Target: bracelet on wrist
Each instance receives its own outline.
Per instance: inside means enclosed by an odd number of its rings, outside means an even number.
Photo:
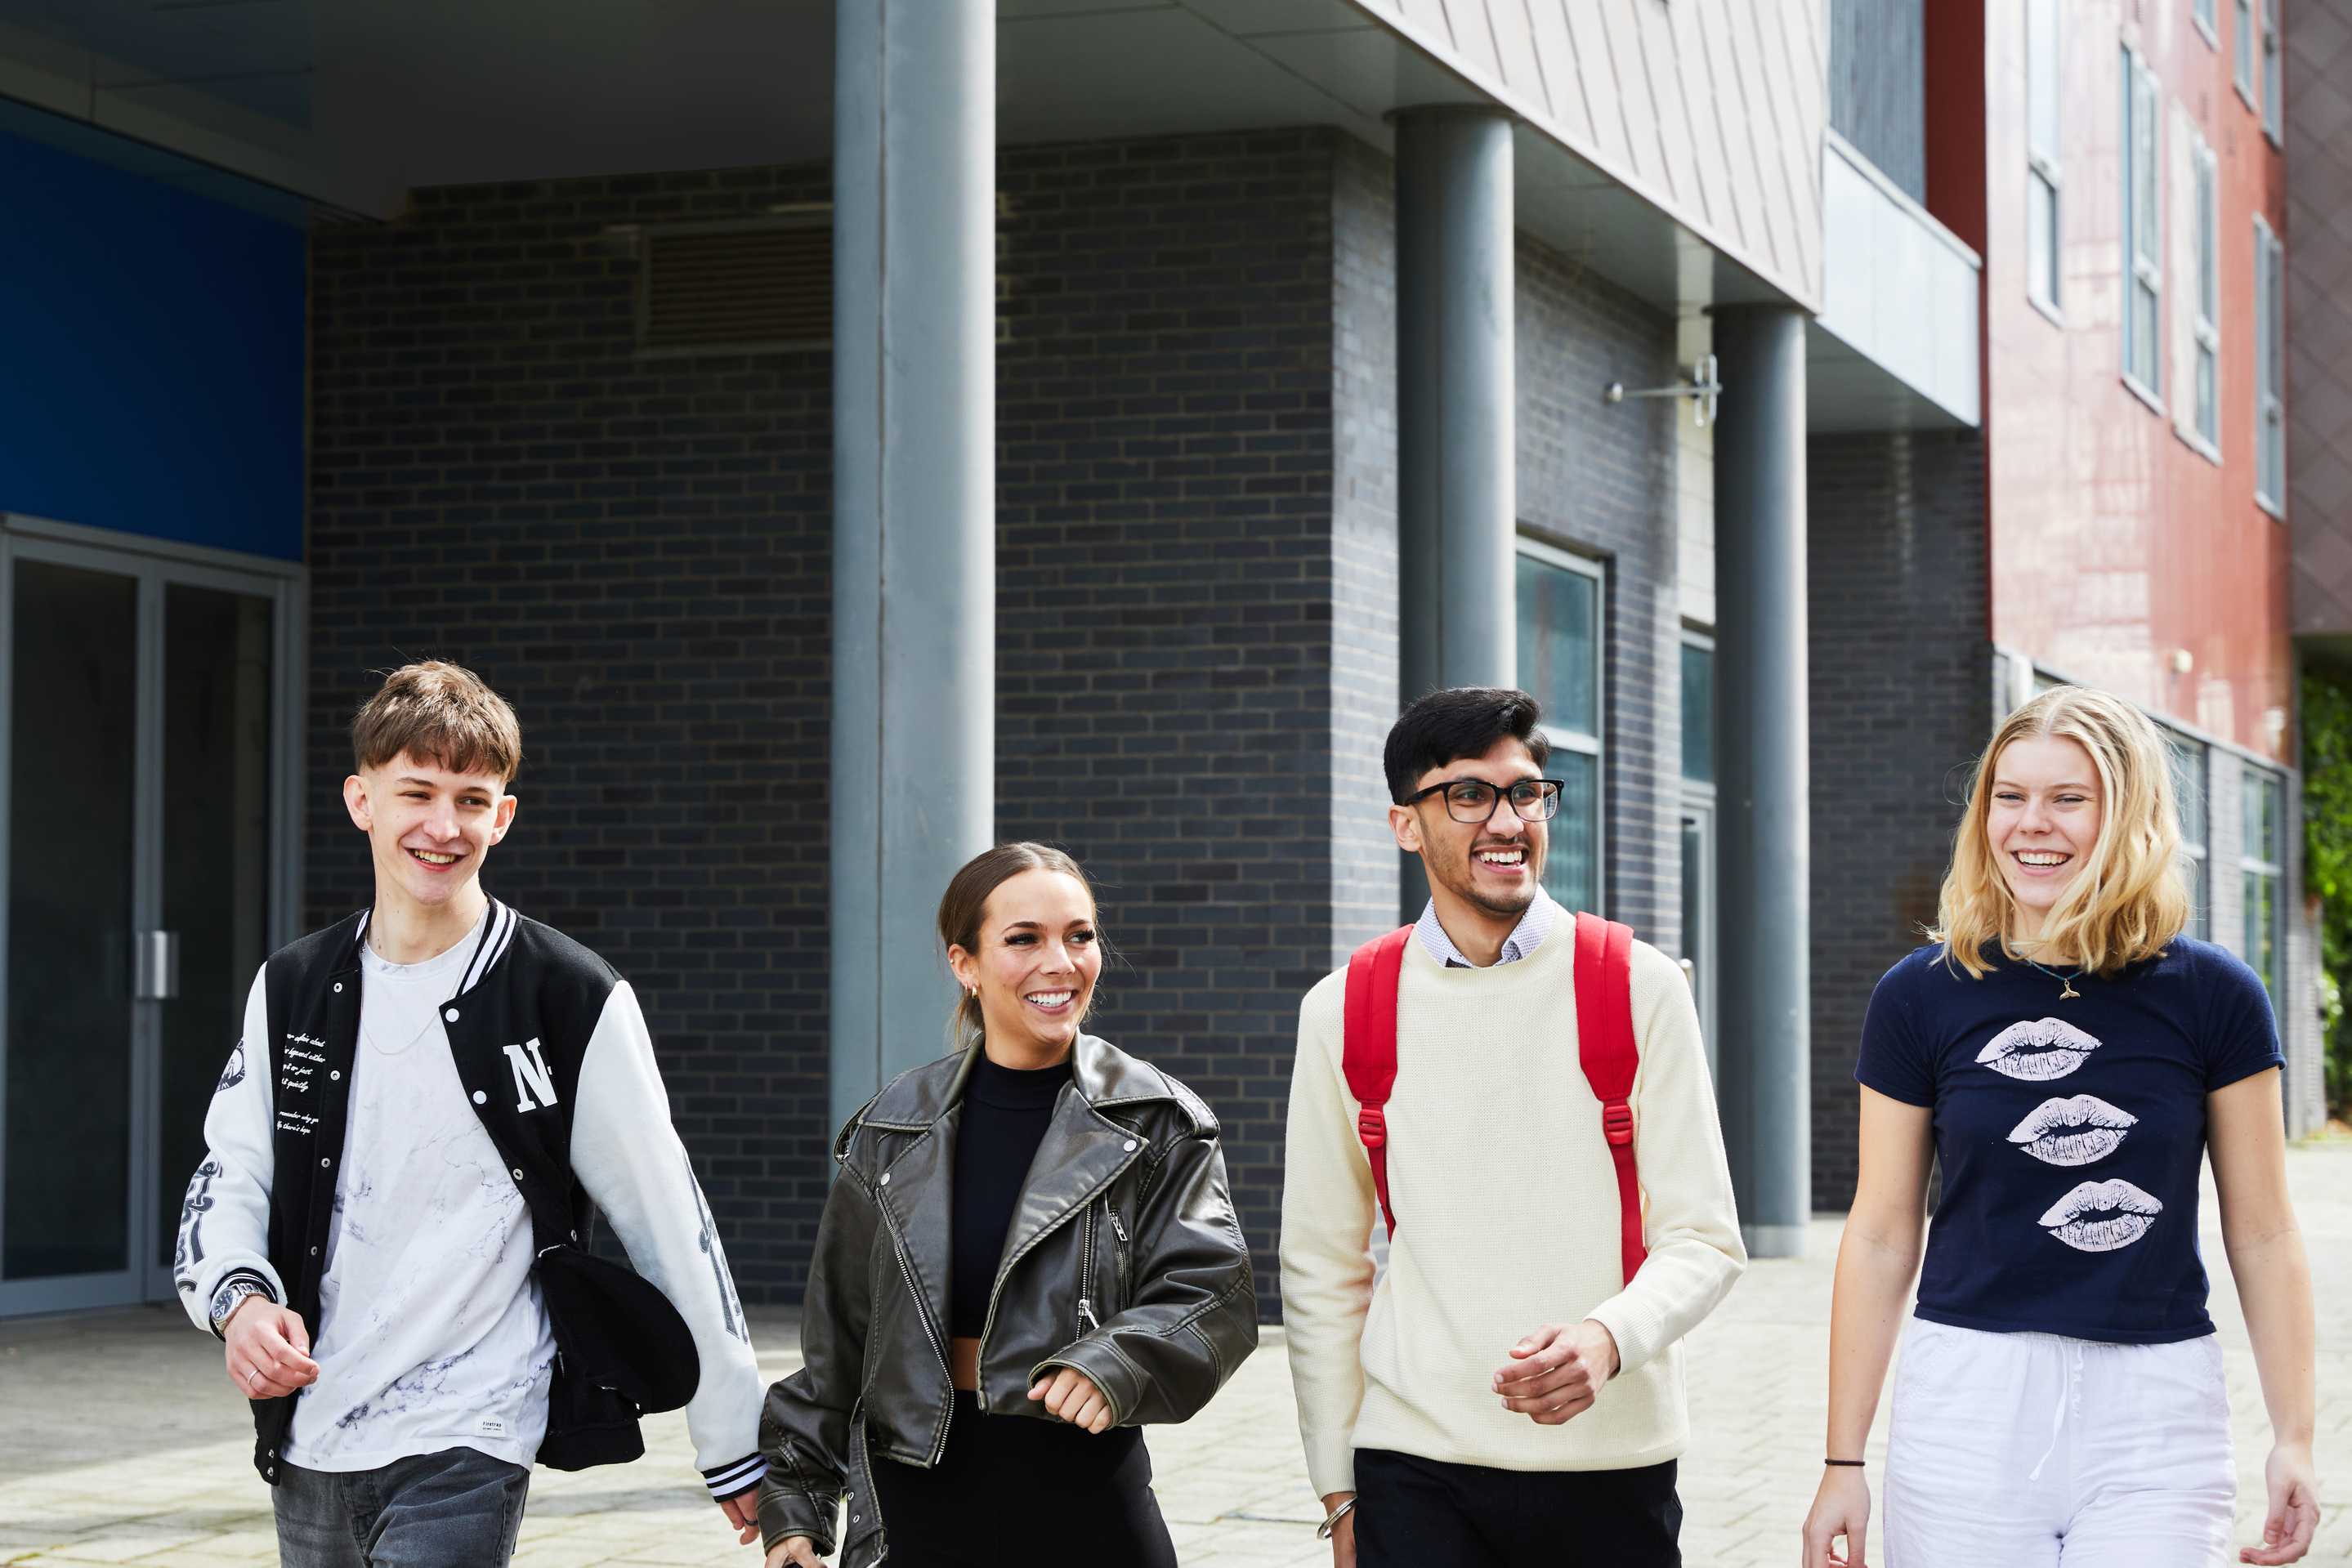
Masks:
[[[1865,1461],[1862,1459],[1842,1459],[1826,1457],[1823,1463],[1827,1467],[1865,1468]]]
[[[1327,1540],[1330,1538],[1339,1522],[1355,1508],[1359,1500],[1355,1497],[1350,1497],[1341,1503],[1328,1515],[1318,1527],[1317,1534],[1318,1539]]]

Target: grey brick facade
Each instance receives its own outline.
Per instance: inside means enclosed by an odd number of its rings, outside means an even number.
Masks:
[[[741,1289],[757,1300],[795,1299],[826,1184],[825,881],[830,609],[830,366],[825,353],[642,362],[633,358],[635,265],[612,225],[731,215],[824,197],[823,172],[755,170],[419,192],[402,223],[319,229],[312,250],[311,642],[306,767],[308,921],[322,925],[367,898],[367,857],[337,798],[349,715],[381,671],[414,657],[443,655],[474,665],[516,704],[525,729],[520,813],[485,880],[500,896],[599,949],[635,983],[659,1045],[673,1111],[729,1239]]]
[[[1990,735],[1991,644],[1989,639],[1983,439],[1974,433],[1817,435],[1809,442],[1811,992],[1811,1127],[1813,1207],[1843,1211],[1854,1189],[1857,1092],[1852,1076],[1867,1001],[1883,973],[1923,940],[1921,929],[1932,921],[1971,763]]]
[[[1605,914],[1670,953],[1678,954],[1680,927],[1680,695],[1674,423],[1681,404],[1662,400],[1608,404],[1601,395],[1612,382],[1652,387],[1675,380],[1675,321],[1521,234],[1517,244],[1518,511],[1528,535],[1604,563],[1604,738],[1602,831]]]

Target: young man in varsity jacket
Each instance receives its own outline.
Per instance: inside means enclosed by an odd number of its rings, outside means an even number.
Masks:
[[[764,1389],[724,1255],[669,1112],[644,1018],[629,985],[590,950],[486,894],[482,863],[513,824],[520,739],[512,708],[467,669],[429,662],[396,670],[356,715],[345,805],[371,845],[375,893],[370,907],[270,957],[252,985],[242,1030],[205,1118],[207,1150],[184,1202],[174,1275],[190,1317],[225,1340],[227,1376],[253,1404],[257,1469],[272,1487],[282,1563],[292,1568],[478,1568],[507,1563],[515,1545],[532,1461],[586,1437],[602,1459],[636,1452],[631,1406],[598,1428],[578,1401],[610,1396],[563,1375],[535,1260],[579,1242],[590,1203],[610,1221],[637,1270],[682,1316],[700,1367],[687,1418],[709,1490],[745,1542],[756,1538],[757,1421]]]
[[[1638,1182],[1622,1186],[1602,1110],[1580,1058],[1577,923],[1539,884],[1559,794],[1534,700],[1522,691],[1460,687],[1423,697],[1396,721],[1384,754],[1396,842],[1423,860],[1431,895],[1416,926],[1393,947],[1394,1078],[1385,1104],[1366,1117],[1346,1073],[1346,969],[1324,979],[1304,999],[1290,1102],[1280,1255],[1286,1343],[1311,1482],[1321,1500],[1338,1568],[1570,1568],[1679,1563],[1675,1461],[1686,1437],[1678,1341],[1721,1301],[1746,1263],[1696,1010],[1678,965],[1644,943],[1617,949],[1639,1061],[1627,1101]],[[1377,1276],[1367,1239],[1381,1214],[1365,1134],[1381,1140],[1393,1225],[1386,1270]],[[1629,1219],[1620,1192],[1639,1195]]]

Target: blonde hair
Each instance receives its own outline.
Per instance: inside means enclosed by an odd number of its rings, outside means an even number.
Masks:
[[[2158,954],[2187,926],[2190,907],[2179,864],[2180,838],[2167,746],[2151,721],[2138,708],[2110,693],[2061,685],[2033,697],[2009,716],[1978,760],[1929,938],[1945,946],[1947,958],[1979,979],[1991,966],[1987,948],[2018,950],[2017,907],[1988,831],[1990,797],[1998,763],[2008,746],[2023,738],[2062,738],[2075,741],[2088,754],[2098,774],[2102,797],[2098,835],[2081,869],[2047,915],[2033,948],[2067,955],[2067,961],[2101,976]]]

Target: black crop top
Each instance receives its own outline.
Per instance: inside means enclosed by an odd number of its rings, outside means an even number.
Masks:
[[[1048,1069],[1019,1070],[1003,1067],[982,1055],[965,1086],[952,1172],[950,1334],[958,1338],[981,1336],[1008,1230],[1032,1162],[1050,1124],[1055,1099],[1073,1076],[1069,1060]]]

